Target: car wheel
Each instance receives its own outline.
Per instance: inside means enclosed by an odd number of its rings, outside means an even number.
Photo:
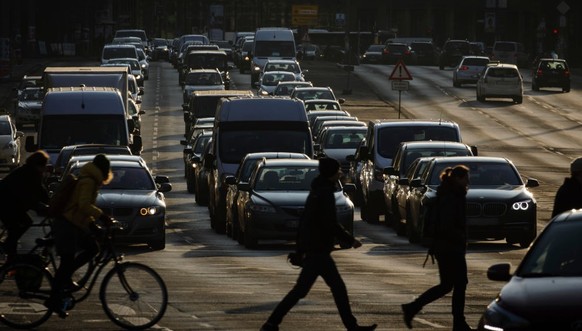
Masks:
[[[515,103],[520,104],[523,102],[523,97],[521,96],[517,96],[519,97],[514,97],[513,99]]]
[[[533,81],[532,82],[532,90],[535,91],[539,91],[539,88],[537,84]]]
[[[148,243],[148,246],[153,250],[161,250],[165,249],[166,244],[165,233],[161,238],[155,241]]]
[[[477,101],[482,102],[482,103],[485,102],[485,97],[481,96],[482,95],[477,95]]]
[[[246,231],[244,231],[243,235],[244,239],[243,240],[245,248],[249,249],[253,249],[257,247],[258,241],[254,236],[250,228],[247,225]]]
[[[462,84],[455,80],[453,80],[453,87],[461,87]]]
[[[562,91],[567,93],[570,92],[570,86],[569,85],[565,87],[562,89]]]
[[[193,177],[195,176],[191,175],[188,175],[187,178],[187,189],[188,193],[195,193],[195,183]]]

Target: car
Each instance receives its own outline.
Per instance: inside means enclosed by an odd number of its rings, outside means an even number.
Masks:
[[[207,143],[201,156],[193,156],[190,163],[198,165],[194,167],[194,187],[196,204],[200,206],[208,206],[210,196],[209,177],[211,174],[211,168],[209,162],[213,161],[209,158],[203,156],[207,155],[213,148],[213,141],[211,137]]]
[[[18,131],[15,124],[9,115],[0,115],[0,167],[7,167],[10,171],[16,168],[20,165],[21,157],[21,139],[24,135],[23,131]]]
[[[141,109],[137,102],[136,102],[132,99],[128,99],[128,107],[127,111],[128,115],[132,120],[133,127],[132,134],[135,135],[141,135],[141,116],[145,114],[145,111]]]
[[[43,87],[43,83],[42,76],[34,75],[24,75],[22,79],[20,81],[17,87],[12,88],[13,94],[13,98],[15,102],[15,106],[17,107],[18,97],[26,88],[41,88]]]
[[[144,87],[142,86],[143,87],[138,86],[137,81],[134,75],[130,74],[129,76],[128,74],[128,91],[130,95],[130,97],[138,106],[141,110],[142,96],[144,95],[145,91]]]
[[[246,72],[251,70],[250,65],[251,61],[251,57],[249,53],[252,52],[254,45],[254,38],[245,39],[245,40],[240,49],[235,54],[235,59],[238,59],[236,63],[240,73],[243,74]]]
[[[139,87],[143,87],[145,78],[142,71],[140,64],[138,60],[133,58],[111,58],[105,63],[101,66],[130,66],[130,72],[135,78]]]
[[[101,60],[101,64],[106,64],[112,59],[124,58],[128,58],[135,59],[137,62],[139,58],[137,51],[137,47],[135,45],[121,44],[108,44],[103,47],[102,52]]]
[[[307,81],[279,81],[272,94],[272,95],[277,96],[290,96],[295,88],[298,87],[312,87],[313,85],[311,82]]]
[[[523,100],[523,79],[517,66],[512,64],[494,63],[490,63],[483,71],[477,82],[476,91],[476,97],[479,102],[485,102],[487,98],[511,98],[514,103],[522,104]]]
[[[416,59],[415,55],[409,45],[402,43],[394,43],[388,42],[383,49],[382,54],[382,62],[389,64],[394,64],[401,61],[407,64],[416,64]]]
[[[191,69],[185,76],[184,80],[183,97],[183,103],[187,104],[189,101],[193,91],[210,90],[225,90],[225,83],[222,78],[220,71],[217,69]]]
[[[316,141],[317,139],[317,135],[324,121],[333,121],[337,120],[346,121],[358,121],[358,118],[354,116],[345,116],[347,115],[341,113],[337,115],[327,114],[323,114],[319,116],[316,117],[310,127],[311,127],[311,131],[313,140]]]
[[[304,100],[305,109],[308,113],[308,120],[315,116],[320,114],[337,115],[331,112],[347,112],[341,109],[340,103],[336,100],[316,99],[310,100]],[[320,113],[321,111],[326,112],[326,111],[331,113]]]
[[[56,176],[56,180],[60,179],[71,158],[75,156],[103,154],[112,155],[132,155],[130,148],[126,146],[99,144],[80,144],[78,145],[71,145],[65,146],[61,149],[51,170],[52,176]]]
[[[212,130],[214,126],[214,117],[203,117],[199,118],[196,118],[192,125],[189,129],[187,133],[186,132],[185,137],[190,137],[190,140],[197,136],[200,132],[205,131],[212,131]]]
[[[562,213],[550,220],[522,259],[514,273],[510,273],[511,265],[507,263],[498,263],[488,268],[487,276],[490,280],[507,282],[502,288],[497,296],[487,307],[479,320],[477,330],[576,330],[581,322],[582,300],[582,248],[582,210],[578,209]]]
[[[413,162],[419,157],[454,156],[472,156],[478,154],[471,147],[463,143],[447,141],[412,141],[402,142],[396,152],[391,165],[384,168],[384,188],[383,188],[386,211],[386,217],[396,230],[398,235],[402,235],[406,234],[407,227],[405,215],[400,211],[406,207],[401,208],[396,197],[400,184],[406,177],[408,169]]]
[[[446,67],[454,67],[458,65],[463,56],[473,55],[471,49],[471,45],[469,41],[465,40],[447,40],[444,44],[441,52],[439,56],[439,69],[442,70]]]
[[[534,64],[532,72],[532,82],[531,87],[533,91],[539,91],[540,88],[553,87],[561,88],[563,92],[570,92],[571,83],[570,70],[567,61],[564,59],[541,58]]]
[[[297,49],[297,57],[298,59],[307,60],[320,60],[323,55],[321,50],[319,46],[311,43],[301,43],[303,44],[298,44]]]
[[[234,60],[233,59],[232,50],[232,46],[230,42],[226,40],[210,40],[210,43],[213,44],[217,45],[219,48],[219,50],[224,51],[227,55],[227,59],[230,61]]]
[[[142,48],[137,48],[138,56],[138,58],[142,72],[144,76],[144,79],[147,80],[149,79],[149,61],[147,56],[145,52]]]
[[[186,180],[188,193],[195,193],[196,181],[196,168],[201,166],[201,158],[205,148],[212,136],[212,130],[206,130],[197,133],[196,136],[190,137],[190,139],[181,140],[181,144],[184,145],[183,155],[184,165],[184,173]]]
[[[415,54],[416,60],[416,64],[421,65],[436,65],[438,58],[438,52],[436,46],[430,41],[414,41],[410,43],[411,51]]]
[[[498,61],[502,63],[514,64],[519,67],[523,67],[529,65],[529,54],[525,51],[525,47],[522,43],[513,41],[499,41],[499,40],[494,43],[491,57],[493,61]]]
[[[40,122],[40,115],[42,106],[42,102],[44,94],[42,87],[27,87],[20,92],[17,98],[17,106],[14,113],[15,124],[18,129],[22,129],[24,125],[32,124],[36,130]]]
[[[298,61],[294,60],[274,59],[267,60],[267,61],[262,69],[262,74],[271,71],[287,71],[293,73],[296,81],[304,81],[305,79],[304,75],[309,72],[306,70],[302,70],[302,69]]]
[[[296,77],[293,73],[286,71],[269,71],[263,73],[257,84],[258,90],[257,95],[272,95],[279,82],[288,81],[295,81]]]
[[[353,183],[355,186],[355,191],[349,195],[356,206],[361,206],[363,200],[362,193],[361,176],[361,172],[363,165],[364,161],[361,156],[360,152],[364,152],[367,150],[361,146],[367,146],[366,138],[364,137],[356,149],[355,154],[346,156],[346,160],[348,161],[349,165],[349,169],[344,178],[344,182]]]
[[[488,57],[482,56],[464,56],[461,60],[458,65],[453,72],[453,87],[460,87],[464,84],[474,84],[478,82],[479,76],[487,66],[490,61]]]
[[[178,67],[178,81],[180,85],[184,84],[185,75],[191,70],[204,69],[218,70],[221,75],[225,90],[230,88],[230,77],[229,70],[233,68],[228,63],[226,54],[224,51],[214,50],[196,50],[194,51],[190,51],[184,58],[184,64]],[[197,45],[200,47],[204,46],[207,47],[210,45]]]
[[[238,236],[241,233],[238,220],[239,215],[238,214],[239,195],[238,184],[241,183],[248,183],[253,172],[258,162],[264,159],[279,159],[283,158],[300,159],[311,159],[306,155],[301,153],[283,152],[258,152],[254,153],[248,153],[241,161],[236,173],[233,175],[229,175],[225,178],[225,182],[228,186],[226,196],[226,235],[236,240],[240,240],[242,245],[242,236]]]
[[[151,43],[152,45],[153,50],[151,54],[152,61],[156,61],[160,59],[165,60],[169,60],[170,49],[169,46],[170,46],[167,39],[161,38],[154,38]]]
[[[317,160],[285,159],[264,159],[256,166],[249,183],[238,184],[238,188],[241,192],[238,214],[242,240],[245,247],[250,248],[255,248],[260,240],[272,239],[292,240],[296,238],[299,219],[309,193],[312,181],[319,173]],[[338,180],[335,197],[338,222],[349,232],[353,234],[354,207],[346,192],[353,189],[353,184],[347,184],[343,187]]]
[[[368,128],[364,125],[363,127],[335,126],[327,127],[323,129],[318,138],[318,140],[314,145],[317,158],[326,157],[334,158],[340,163],[343,174],[347,175],[349,171],[349,163],[347,159],[347,155],[353,155],[360,143],[364,138]]]
[[[361,63],[368,64],[377,64],[382,63],[382,56],[383,50],[385,46],[384,44],[373,44],[369,46],[361,57]]]
[[[377,223],[380,215],[385,215],[384,191],[384,180],[383,169],[391,165],[396,152],[402,141],[423,141],[432,140],[461,142],[461,133],[459,125],[455,122],[442,120],[369,120],[368,125],[368,131],[366,137],[366,144],[360,146],[356,152],[359,156],[358,162],[362,162],[359,181],[360,185],[362,202],[361,207],[361,215],[363,220],[372,223]]]
[[[344,118],[346,119],[332,120],[326,120],[321,122],[318,128],[313,133],[315,141],[320,141],[320,135],[327,129],[333,127],[341,126],[350,127],[357,127],[366,128],[367,126],[366,122]]]
[[[309,100],[317,99],[336,100],[341,104],[345,103],[345,99],[341,98],[337,99],[331,87],[297,87],[291,95],[291,98],[296,98],[304,101]]]
[[[166,203],[164,193],[171,191],[172,187],[167,176],[159,176],[153,177],[145,162],[140,156],[132,155],[108,155],[113,176],[113,181],[100,187],[95,204],[108,215],[120,222],[124,229],[116,233],[116,242],[124,244],[147,244],[151,249],[158,250],[164,249],[166,244]],[[78,176],[82,166],[93,159],[94,155],[72,157],[64,173],[64,177],[70,173]]]
[[[466,215],[468,240],[498,240],[505,239],[509,245],[518,244],[523,248],[528,247],[535,238],[537,233],[537,202],[529,188],[540,186],[536,179],[530,178],[524,180],[513,163],[509,159],[501,157],[472,156],[464,157],[437,157],[432,160],[423,176],[419,179],[414,179],[408,184],[412,187],[408,201],[407,224],[410,228],[411,235],[415,237],[422,243],[424,225],[436,198],[436,190],[440,182],[440,174],[446,168],[462,164],[469,168],[470,182],[466,197],[467,203]]]

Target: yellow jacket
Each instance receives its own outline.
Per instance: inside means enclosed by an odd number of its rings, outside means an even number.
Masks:
[[[67,220],[80,227],[87,230],[89,229],[89,225],[102,215],[103,211],[95,205],[95,203],[99,189],[104,179],[101,171],[93,163],[89,162],[82,167],[78,177],[78,181],[72,196],[72,199],[68,202],[63,215]]]

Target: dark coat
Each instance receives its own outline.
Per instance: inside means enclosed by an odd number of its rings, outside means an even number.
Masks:
[[[9,173],[5,178],[0,181],[0,194],[2,197],[0,200],[0,209],[10,213],[24,213],[31,209],[36,210],[40,209],[40,203],[48,204],[48,193],[43,183],[43,178],[35,166],[25,164]]]
[[[332,251],[336,242],[336,237],[340,243],[344,243],[348,246],[352,246],[355,238],[339,224],[337,218],[334,193],[336,189],[335,183],[318,175],[313,181],[311,185],[311,190],[306,201],[304,213],[301,218],[298,232],[297,245],[297,251],[303,253],[328,253]]]
[[[467,241],[466,212],[466,191],[459,188],[441,186],[437,190],[437,202],[438,221],[436,229],[435,244],[435,250],[443,252],[458,251],[466,251]]]
[[[582,208],[582,185],[579,181],[571,177],[567,177],[569,178],[565,178],[564,182],[557,191],[554,202],[554,207],[552,213],[552,217],[553,217],[565,211]]]

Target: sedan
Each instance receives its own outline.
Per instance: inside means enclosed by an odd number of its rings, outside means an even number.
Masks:
[[[367,127],[332,126],[323,129],[314,148],[316,151],[318,157],[330,157],[335,159],[340,162],[343,175],[348,174],[350,166],[346,156],[355,154],[357,148],[367,133]]]
[[[472,157],[439,157],[432,160],[422,178],[410,181],[411,192],[408,202],[407,223],[413,235],[418,237],[422,242],[422,235],[428,211],[436,198],[436,190],[440,182],[439,176],[444,169],[461,164],[470,168],[470,183],[467,195],[467,227],[469,239],[476,240],[496,240],[505,239],[508,244],[518,244],[522,247],[528,247],[535,238],[537,231],[537,203],[529,188],[540,186],[536,179],[528,179],[524,182],[517,169],[509,159],[498,157],[470,156]]]
[[[488,57],[482,56],[464,56],[461,60],[459,64],[453,72],[453,87],[461,87],[462,84],[475,84],[478,80],[481,73],[487,66],[490,61]]]
[[[210,140],[212,136],[212,131],[210,130],[198,132],[195,136],[191,136],[189,139],[181,140],[181,144],[185,146],[183,152],[184,167],[188,193],[195,193],[196,177],[195,178],[196,168],[201,166],[201,162],[200,162],[203,151]]]
[[[510,263],[504,263],[491,266],[486,273],[491,280],[508,282],[501,290],[497,298],[488,305],[478,324],[478,330],[580,330],[582,325],[582,240],[582,210],[572,210],[561,214],[553,218],[546,226],[526,254],[513,275],[510,274]]]
[[[361,62],[366,64],[370,64],[372,63],[377,64],[382,62],[382,55],[384,47],[384,45],[382,44],[371,44],[365,52],[361,57]]]
[[[223,80],[220,72],[216,69],[195,69],[189,71],[186,75],[184,81],[183,99],[183,103],[186,104],[189,102],[192,92],[196,91],[207,90],[225,90],[225,84]]]
[[[415,54],[413,53],[411,48],[407,44],[397,43],[387,43],[383,49],[382,58],[382,63],[394,64],[401,61],[407,64],[416,64],[416,59]]]
[[[267,159],[258,164],[252,175],[249,183],[242,183],[237,186],[241,192],[241,202],[239,206],[239,223],[243,242],[246,248],[255,248],[259,240],[271,239],[288,240],[295,240],[300,217],[310,190],[312,180],[319,174],[317,160],[279,159]],[[347,184],[343,188],[338,180],[335,193],[337,218],[339,223],[349,232],[353,233],[354,205],[345,193],[355,189],[352,184]]]
[[[295,88],[298,87],[311,87],[313,86],[311,82],[307,81],[280,81],[277,85],[272,94],[276,96],[290,96]]]
[[[116,235],[116,242],[131,244],[144,243],[154,250],[160,250],[165,248],[166,240],[165,234],[166,224],[166,205],[164,193],[171,191],[172,187],[167,176],[159,176],[153,177],[145,162],[140,156],[130,155],[108,155],[113,173],[113,180],[99,189],[96,205],[108,215],[119,221],[124,229]],[[82,166],[93,159],[95,155],[75,157],[71,160],[66,174],[72,173],[78,176]]]
[[[17,98],[17,107],[14,114],[15,123],[18,128],[22,128],[26,124],[33,124],[35,129],[37,128],[40,122],[42,103],[44,94],[42,88],[38,87],[28,87],[21,91]]]
[[[296,81],[296,77],[292,72],[284,71],[269,71],[264,73],[263,73],[257,84],[258,89],[258,95],[272,95],[276,88],[279,82],[287,82]]]

